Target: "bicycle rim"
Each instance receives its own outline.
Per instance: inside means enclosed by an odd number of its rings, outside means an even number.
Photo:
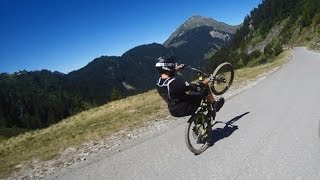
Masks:
[[[187,146],[190,151],[196,155],[200,154],[206,150],[209,146],[209,140],[208,125],[210,124],[204,123],[206,124],[200,123],[196,123],[200,121],[201,116],[200,115],[196,115],[190,118],[193,118],[188,121],[190,122],[186,124],[185,133],[185,141]]]
[[[213,94],[217,95],[221,95],[225,93],[231,86],[233,81],[234,75],[234,70],[233,65],[227,62],[220,64],[215,70],[213,74],[214,78],[215,76],[215,82],[214,80],[211,84],[210,82],[210,88]]]

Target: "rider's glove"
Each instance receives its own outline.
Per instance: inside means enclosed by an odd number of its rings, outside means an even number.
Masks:
[[[180,69],[184,69],[185,68],[185,64],[180,64],[179,67],[180,65]]]
[[[208,77],[208,78],[210,82],[213,82],[215,78],[212,74]]]

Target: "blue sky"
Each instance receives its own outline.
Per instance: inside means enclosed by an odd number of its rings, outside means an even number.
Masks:
[[[57,70],[66,73],[81,68],[97,57],[104,55],[115,55],[120,56],[126,51],[136,46],[155,42],[159,43],[163,43],[177,27],[193,15],[203,15],[233,25],[240,24],[246,15],[263,0],[157,0],[69,0],[0,0],[0,73],[5,72],[12,73],[24,69],[28,71],[46,69],[53,71]]]

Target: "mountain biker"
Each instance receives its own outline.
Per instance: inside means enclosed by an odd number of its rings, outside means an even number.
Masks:
[[[175,63],[176,59],[174,56],[168,57],[170,58],[159,57],[157,62],[155,66],[160,73],[160,77],[157,84],[157,88],[158,92],[167,104],[171,115],[177,117],[181,117],[190,115],[194,114],[199,107],[204,96],[212,105],[212,109],[214,107],[217,113],[224,104],[224,98],[220,98],[216,101],[211,92],[209,88],[208,84],[211,80],[210,78],[206,78],[206,79],[197,83],[189,83],[189,82],[177,77],[178,78],[174,77],[177,71],[181,70],[184,66],[183,64],[179,65]]]

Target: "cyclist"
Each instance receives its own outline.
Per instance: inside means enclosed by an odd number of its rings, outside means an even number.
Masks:
[[[212,108],[216,108],[215,109],[217,113],[224,104],[224,98],[220,98],[216,101],[211,92],[207,84],[212,80],[210,78],[206,78],[206,79],[197,83],[189,83],[189,82],[177,77],[178,78],[174,77],[177,71],[181,70],[184,66],[183,64],[179,65],[175,63],[176,59],[174,56],[168,57],[170,58],[159,57],[157,62],[155,66],[160,73],[160,77],[157,84],[157,88],[158,92],[167,104],[170,112],[172,116],[179,117],[187,116],[194,114],[199,107],[201,102],[204,97],[212,104]]]

